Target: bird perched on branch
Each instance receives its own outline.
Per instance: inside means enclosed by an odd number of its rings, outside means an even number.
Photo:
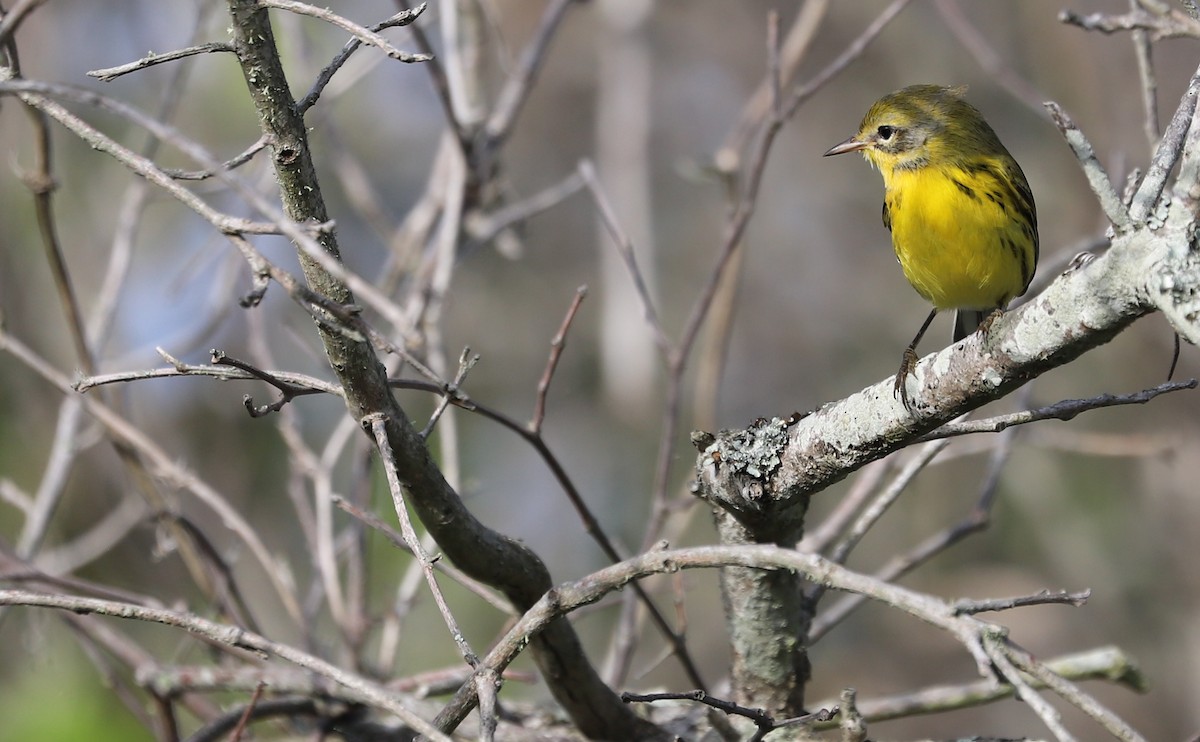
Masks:
[[[911,286],[934,307],[903,355],[893,391],[911,413],[906,383],[916,364],[916,346],[939,310],[956,309],[954,342],[978,330],[985,333],[994,318],[1027,289],[1035,271],[1039,253],[1036,212],[1033,196],[1022,170],[978,110],[964,99],[965,87],[914,85],[886,95],[871,106],[854,136],[826,151],[825,156],[859,151],[881,172],[886,190],[882,220],[891,233],[895,253]]]

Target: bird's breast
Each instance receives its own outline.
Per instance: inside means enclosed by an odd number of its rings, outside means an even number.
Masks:
[[[998,193],[983,181],[962,170],[927,167],[915,170],[896,170],[885,174],[887,191],[885,205],[897,257],[910,284],[938,309],[968,308],[985,310],[1004,306],[1024,289],[1022,249],[1025,241],[1019,225],[1005,212]]]

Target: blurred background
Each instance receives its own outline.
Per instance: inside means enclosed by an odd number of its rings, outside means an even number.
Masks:
[[[1038,206],[1041,242],[1040,287],[1104,232],[1105,222],[1078,165],[1038,102],[1055,100],[1071,114],[1118,185],[1150,157],[1133,43],[1128,35],[1089,33],[1057,21],[1058,11],[1125,12],[1125,0],[946,2],[914,1],[855,60],[803,104],[774,143],[745,243],[727,365],[712,418],[698,420],[690,398],[672,453],[669,491],[684,494],[695,456],[686,434],[695,427],[742,427],[756,417],[785,416],[858,391],[889,376],[928,307],[903,279],[880,219],[882,182],[859,158],[821,158],[825,149],[851,135],[875,98],[913,82],[963,84],[1029,177]],[[1152,740],[1187,739],[1200,727],[1200,573],[1194,568],[1200,535],[1197,395],[1183,392],[1144,405],[1105,410],[1021,430],[1003,473],[991,527],[945,553],[903,583],[945,597],[998,597],[1061,589],[1093,591],[1086,607],[1035,607],[996,616],[1018,642],[1041,658],[1116,643],[1135,657],[1152,685],[1146,696],[1093,683],[1086,687]],[[592,160],[647,278],[667,334],[675,341],[713,267],[728,219],[727,191],[710,167],[765,72],[768,11],[788,30],[802,2],[592,1],[571,8],[499,162],[507,200],[517,202],[567,178],[583,158]],[[452,360],[466,345],[482,357],[464,386],[475,399],[527,420],[552,339],[578,286],[589,286],[550,392],[545,437],[613,539],[631,553],[642,541],[663,419],[663,363],[590,199],[577,194],[523,224],[506,255],[489,244],[461,250],[444,314],[443,341]],[[102,373],[161,367],[156,345],[188,363],[207,363],[210,347],[247,358],[257,337],[266,339],[277,367],[331,379],[308,318],[273,285],[261,307],[245,311],[236,302],[250,287],[245,263],[213,229],[172,199],[152,190],[99,362]],[[389,237],[424,192],[445,120],[426,69],[358,52],[308,115],[318,167],[348,265],[373,281],[389,266]],[[126,384],[114,390],[136,424],[231,501],[304,587],[314,579],[289,494],[289,455],[272,420],[247,417],[240,396],[273,399],[265,385],[178,378]],[[85,73],[201,41],[225,40],[228,20],[222,3],[58,0],[36,10],[17,34],[24,77],[89,87],[155,114],[177,71],[167,64],[101,84]],[[85,422],[83,445],[35,564],[183,606],[196,597],[109,446]],[[96,739],[97,718],[124,740],[151,738],[105,689],[111,668],[50,613],[19,608],[0,618],[0,714],[16,739]],[[542,462],[520,440],[484,420],[459,413],[458,488],[480,520],[539,551],[559,581],[577,578],[605,563]],[[31,127],[18,101],[0,106],[0,307],[7,330],[70,377],[79,369],[43,253],[23,173],[33,167]],[[973,678],[974,663],[952,640],[891,610],[869,605],[814,647],[813,703],[854,685],[864,699]],[[96,302],[133,175],[60,128],[53,126],[58,227],[72,278],[85,310]],[[64,396],[12,356],[0,352],[0,538],[10,554],[25,525],[18,494],[38,491]],[[849,560],[864,572],[966,516],[980,495],[990,440],[957,441],[913,486]],[[1144,389],[1165,381],[1173,336],[1163,319],[1151,315],[1105,346],[1039,379],[987,411]],[[259,127],[235,61],[225,54],[190,58],[174,125],[224,159],[256,141]],[[1005,704],[876,726],[882,737],[1043,734],[1023,704]],[[276,30],[298,98],[347,38],[318,20],[276,12]],[[729,664],[714,574],[685,574],[690,643],[708,679],[718,678]],[[794,81],[805,83],[837,57],[891,3],[862,0],[831,4]],[[536,29],[545,2],[483,0],[492,24],[488,57],[497,88]],[[397,675],[455,663],[455,647],[425,600],[399,648]],[[1164,125],[1200,59],[1194,38],[1153,44]],[[285,642],[297,634],[246,557],[238,577],[269,634]],[[345,412],[338,400],[305,398],[291,405],[305,439],[319,450]],[[633,685],[684,690],[687,684],[673,662],[655,663],[662,643],[648,630]],[[171,630],[117,625],[166,661],[200,661],[205,654]],[[451,601],[477,649],[488,646],[504,617],[452,589]],[[180,490],[177,502],[236,563],[239,547],[212,513]],[[403,567],[380,541],[369,580],[386,606]],[[134,150],[145,146],[146,134],[97,109],[70,108]],[[578,620],[593,655],[600,662],[616,609],[610,605]],[[678,518],[676,545],[712,543],[710,516],[696,509]],[[105,518],[118,519],[112,542],[78,565],[79,537]],[[396,12],[393,4],[346,0],[336,11],[366,25]],[[254,243],[280,265],[297,269],[285,239],[262,238]],[[210,180],[194,188],[222,209],[250,215]],[[428,397],[402,392],[401,401],[420,425],[433,407]],[[931,353],[949,338],[951,320],[941,317],[921,348]],[[270,169],[261,156],[239,172],[269,189]],[[814,519],[834,505],[854,478],[814,500]],[[1185,346],[1176,377],[1196,376],[1200,354]],[[441,16],[436,1],[421,21],[438,44]],[[169,147],[155,157],[167,167],[197,167]],[[1100,738],[1100,729],[1066,711],[1082,739]],[[335,488],[346,487],[356,459],[335,468]],[[402,48],[414,48],[402,28],[386,35]],[[377,513],[391,510],[380,490]]]

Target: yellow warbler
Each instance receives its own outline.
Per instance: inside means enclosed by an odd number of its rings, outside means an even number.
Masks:
[[[911,410],[905,382],[916,364],[916,346],[939,310],[956,309],[955,343],[977,329],[985,332],[992,319],[1027,289],[1035,271],[1039,248],[1034,198],[1022,170],[978,110],[962,98],[966,88],[916,84],[885,96],[871,106],[854,136],[826,151],[825,156],[859,151],[881,172],[885,187],[883,223],[891,232],[894,250],[905,275],[914,289],[934,307],[905,352],[893,387],[906,409]]]

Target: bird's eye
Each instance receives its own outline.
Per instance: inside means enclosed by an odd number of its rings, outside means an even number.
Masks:
[[[880,140],[885,141],[891,139],[895,132],[894,127],[888,125],[878,126],[877,133]]]

